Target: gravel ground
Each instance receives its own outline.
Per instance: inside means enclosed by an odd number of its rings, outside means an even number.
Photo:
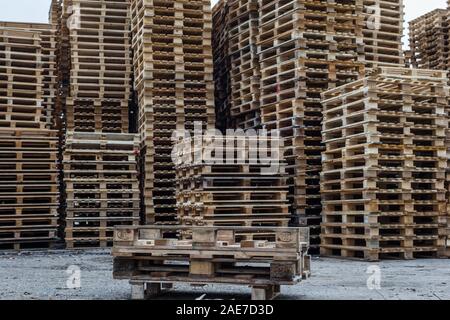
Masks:
[[[450,260],[385,261],[374,265],[365,262],[320,258],[314,258],[312,265],[313,277],[298,285],[291,287],[283,287],[280,299],[312,300],[321,299],[329,299],[333,300],[350,299],[450,299]],[[91,250],[82,252],[66,251],[36,252],[0,255],[0,299],[50,299],[54,300],[69,299],[130,299],[130,288],[127,281],[112,280],[112,259],[108,250]],[[206,294],[203,299],[250,299],[250,288],[242,286],[208,286],[200,288],[176,284],[174,290],[165,293],[158,299],[196,299]],[[81,289],[69,289],[66,284],[70,276],[67,269],[76,265],[81,271]],[[371,275],[367,273],[368,268],[379,268],[381,275],[381,290],[368,290],[367,281]]]

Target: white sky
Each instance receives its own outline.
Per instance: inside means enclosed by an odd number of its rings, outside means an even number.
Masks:
[[[51,0],[0,0],[0,21],[11,21],[34,22],[48,22],[48,13]],[[446,0],[404,0],[405,6],[405,20],[409,21],[436,8],[446,8]],[[407,38],[404,38],[405,46],[407,43]],[[212,4],[218,1],[216,0],[212,0]],[[407,30],[405,30],[405,35],[407,34]]]

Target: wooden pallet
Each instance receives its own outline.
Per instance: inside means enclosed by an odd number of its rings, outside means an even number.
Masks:
[[[303,228],[252,228],[220,227],[147,227],[119,227],[115,229],[113,250],[114,262],[114,269],[113,274],[115,279],[129,279],[133,286],[133,299],[143,299],[145,284],[155,283],[150,286],[156,289],[161,287],[160,283],[168,283],[185,282],[193,284],[209,283],[250,285],[254,288],[253,296],[268,299],[273,297],[264,295],[274,288],[279,293],[279,285],[293,285],[304,279],[308,278],[310,274],[310,259],[306,252],[308,248],[308,229]],[[236,234],[244,232],[259,233],[268,231],[277,235],[274,241],[246,241],[236,242]],[[186,241],[164,238],[164,234],[174,230],[179,232],[188,231],[192,232],[192,240]]]

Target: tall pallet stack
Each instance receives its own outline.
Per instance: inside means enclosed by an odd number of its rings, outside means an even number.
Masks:
[[[411,66],[423,69],[450,70],[450,46],[449,42],[450,38],[450,1],[448,1],[448,9],[437,9],[419,17],[409,23],[409,39],[411,51]],[[447,172],[447,179],[446,183],[447,193],[447,200],[450,205],[450,172]],[[447,256],[450,256],[450,219],[448,219],[448,224],[447,233],[449,237],[447,241]],[[447,139],[448,147],[448,157],[450,160],[450,139]],[[448,204],[447,214],[450,215],[450,206]],[[450,130],[447,135],[450,137]]]
[[[141,160],[142,193],[144,202],[145,222],[149,224],[177,224],[175,168],[171,155],[173,142],[171,135],[175,132],[194,131],[194,122],[200,122],[200,129],[214,128],[214,91],[212,49],[212,16],[210,0],[172,0],[168,1],[154,0],[133,0],[131,5],[134,60],[135,88],[138,97],[139,113],[139,130],[141,142]]]
[[[123,225],[138,225],[140,208],[139,187],[137,172],[137,154],[139,145],[137,136],[133,134],[95,133],[78,133],[68,132],[65,146],[63,159],[67,200],[65,239],[68,248],[97,247],[103,247],[112,246],[114,226]]]
[[[49,60],[48,52],[42,52],[42,33],[38,31],[24,30],[0,24],[0,166],[2,170],[0,181],[0,249],[50,248],[57,239],[58,218],[57,211],[59,197],[57,171],[57,133],[49,129],[43,104],[44,86],[42,65]]]
[[[447,13],[446,22],[448,23],[444,24],[447,26],[448,33],[447,34],[448,38],[446,38],[450,41],[450,0],[447,0]],[[449,47],[448,45],[447,49],[449,52],[449,54],[447,56],[448,58],[445,70],[449,70],[447,69],[450,68],[450,44],[449,42]],[[450,257],[450,254],[449,255]]]
[[[403,54],[402,45],[404,14],[404,0],[363,0],[364,20],[363,36],[364,44],[364,58],[368,73],[372,71],[374,68],[386,66],[391,67],[403,67],[405,62]]]
[[[39,32],[41,39],[41,52],[42,56],[41,60],[42,76],[42,91],[42,116],[41,121],[45,122],[47,128],[55,128],[55,105],[57,81],[56,66],[56,30],[52,24],[36,23],[0,22],[0,27],[21,30]]]
[[[444,70],[448,69],[449,52],[450,48],[448,43],[449,37],[449,29],[447,20],[449,15],[447,9],[436,9],[414,20],[409,23],[409,39],[411,51],[411,63],[413,67],[425,69]]]
[[[69,27],[68,19],[70,12],[68,8],[69,6],[67,0],[52,0],[51,13],[52,21],[57,24],[57,60],[58,92],[56,104],[56,110],[59,111],[59,116],[61,120],[59,124],[59,128],[61,133],[62,146],[64,141],[64,135],[66,128],[66,121],[65,119],[66,109],[65,105],[67,97],[69,93],[70,77],[70,56]]]
[[[112,132],[117,133],[128,132],[128,107],[130,100],[132,68],[131,61],[129,0],[114,1],[110,0],[70,0],[71,9],[68,23],[70,56],[70,76],[69,91],[66,100],[66,131],[91,132]]]
[[[228,72],[232,82],[236,80],[241,81],[237,86],[231,86],[229,107],[218,109],[227,111],[223,117],[229,117],[238,121],[226,124],[230,127],[278,129],[285,138],[289,193],[294,225],[311,226],[311,249],[318,251],[321,215],[320,186],[321,154],[324,149],[321,139],[321,92],[361,78],[377,66],[403,66],[404,60],[401,41],[403,29],[403,0],[303,1],[299,0],[283,1],[259,0],[256,5],[251,1],[231,1],[221,0],[214,10],[227,16],[219,19],[214,23],[228,23],[227,27],[215,24],[214,29],[229,33],[229,56],[233,63]],[[220,61],[224,50],[216,49],[215,61]],[[257,47],[255,60],[247,51],[253,52],[255,37]],[[223,65],[218,65],[216,74],[223,69]],[[250,92],[255,92],[250,100]],[[250,108],[246,103],[251,101]],[[233,4],[235,12],[233,17]]]
[[[216,127],[223,132],[232,127],[232,120],[230,114],[230,99],[231,87],[230,76],[231,60],[229,54],[229,11],[230,9],[227,1],[220,1],[213,9],[213,22],[212,43],[214,63],[215,104],[216,123]]]
[[[446,180],[445,185],[446,189],[447,209],[446,211],[447,215],[447,225],[446,229],[442,232],[445,234],[446,238],[445,248],[445,252],[444,256],[450,258],[450,171],[449,167],[450,157],[450,144],[448,141],[450,141],[450,130],[448,130],[447,134],[447,155],[448,163],[447,161]]]
[[[66,243],[69,248],[108,246],[112,244],[112,229],[114,225],[137,225],[139,221],[139,203],[136,199],[138,181],[137,172],[136,148],[133,135],[128,134],[129,129],[128,112],[130,103],[132,74],[130,0],[64,0],[59,9],[53,10],[60,13],[59,35],[60,39],[58,66],[59,72],[61,107],[64,111],[63,148],[62,155],[66,201],[66,205],[64,218]]]
[[[206,144],[196,150],[192,139],[183,140],[176,148],[191,150],[191,154],[183,158],[177,164],[177,204],[179,221],[184,225],[207,226],[270,227],[287,227],[290,221],[289,206],[287,198],[288,189],[286,185],[285,165],[278,139],[254,138],[251,143],[248,138],[236,139],[232,148],[229,141],[221,140],[223,153],[228,155],[231,150],[237,154],[251,154],[252,150],[241,142],[250,143],[258,147],[257,151],[259,155],[269,155],[267,159],[256,156],[251,158],[236,159],[232,162],[227,159],[213,163],[195,162],[195,155],[200,152],[205,153],[210,146]],[[271,239],[272,234],[257,233],[259,234],[247,234],[242,237],[249,240]],[[214,139],[220,139],[217,135]]]
[[[290,188],[289,194],[295,224],[311,227],[311,250],[317,252],[320,241],[321,204],[320,189],[321,154],[324,149],[321,139],[322,108],[320,94],[325,90],[353,81],[364,75],[364,66],[360,63],[362,50],[362,1],[312,1],[296,0],[284,2],[260,0],[260,32],[258,36],[258,50],[261,67],[261,114],[263,127],[270,130],[277,129],[285,140],[285,155],[289,177],[288,184]]]
[[[427,70],[396,68],[381,68],[372,76],[326,92],[323,96],[324,115],[323,134],[326,150],[323,156],[322,195],[324,208],[323,215],[321,251],[323,255],[377,260],[389,257],[409,259],[419,257],[435,257],[443,255],[445,244],[446,212],[445,170],[447,166],[445,141],[448,128],[448,92],[446,72]]]
[[[257,129],[261,127],[260,100],[260,90],[261,76],[258,52],[257,39],[259,28],[259,4],[258,0],[232,0],[228,2],[228,42],[229,40],[228,54],[230,58],[230,83],[231,87],[230,96],[230,116],[233,127],[243,129]]]
[[[446,252],[446,256],[450,258],[450,169],[450,128],[447,134],[447,151],[448,149],[447,156],[448,160],[447,167],[447,177],[446,181],[447,197],[447,231]],[[448,40],[450,41],[450,0],[447,0],[447,25],[449,34],[448,35]],[[447,68],[444,69],[449,71],[450,65],[450,42],[448,49],[449,51],[447,63]],[[449,129],[450,127],[449,123]]]

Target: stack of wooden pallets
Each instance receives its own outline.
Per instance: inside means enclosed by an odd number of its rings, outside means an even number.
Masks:
[[[447,9],[436,9],[415,19],[409,23],[409,39],[411,51],[410,56],[412,67],[419,68],[441,70],[450,70],[450,48],[449,43],[450,33],[450,1],[447,1],[448,5]],[[450,215],[450,174],[447,173],[446,189],[448,193],[447,198],[448,203],[447,214]],[[448,227],[445,233],[448,235],[446,255],[450,257],[450,220],[448,217]],[[448,150],[448,159],[450,159],[450,131],[447,135]]]
[[[1,128],[0,133],[0,167],[2,171],[0,175],[0,249],[12,249],[17,250],[35,248],[50,248],[57,239],[58,221],[57,211],[59,202],[57,164],[57,147],[58,141],[56,132],[43,129],[39,130],[27,129],[11,129]]]
[[[367,73],[371,72],[374,68],[383,66],[400,67],[404,67],[404,59],[402,47],[403,28],[404,18],[404,0],[363,0],[364,20],[363,36],[364,46],[364,59],[367,69]]]
[[[43,83],[42,66],[49,62],[49,51],[42,52],[42,35],[40,31],[23,30],[21,26],[12,26],[7,23],[0,23],[0,167],[3,171],[0,175],[0,249],[49,248],[57,238],[58,181],[57,176],[57,133],[49,129],[43,105],[43,96],[47,97],[44,88],[49,82]],[[50,104],[44,106],[51,108]]]
[[[249,0],[232,1],[221,0],[215,8],[217,18],[214,23],[227,25],[214,25],[214,29],[223,33],[228,32],[228,53],[231,63],[228,72],[231,82],[230,100],[226,107],[217,108],[220,125],[224,123],[221,119],[228,116],[232,121],[225,124],[232,128],[262,128],[270,130],[279,130],[285,140],[289,193],[294,225],[311,226],[311,248],[318,251],[321,215],[320,186],[321,154],[324,149],[321,136],[322,107],[320,93],[358,79],[378,65],[388,65],[403,66],[402,38],[403,7],[402,0],[305,1],[301,0],[278,1],[268,0],[253,1]],[[215,50],[215,61],[223,61],[225,44]],[[224,64],[216,64],[216,75],[223,74]],[[221,88],[225,91],[225,84]]]
[[[101,132],[128,132],[128,106],[130,98],[132,69],[131,58],[129,0],[114,1],[106,0],[69,0],[71,6],[68,27],[68,37],[70,53],[70,67],[69,92],[66,101],[66,123],[67,131]]]
[[[65,178],[67,201],[66,223],[65,227],[66,243],[68,248],[93,247],[104,247],[112,245],[113,227],[117,225],[139,225],[139,212],[140,208],[139,189],[137,174],[137,154],[139,145],[137,136],[133,134],[93,133],[67,133],[63,163]]]
[[[449,32],[447,35],[448,35],[448,40],[450,40],[450,5],[450,0],[447,0],[447,21],[446,25],[448,29],[447,29]],[[447,67],[443,69],[445,70],[449,70],[447,69],[450,68],[450,54],[447,55],[448,58],[446,66]],[[450,43],[449,46],[448,45],[447,50],[450,50]],[[449,255],[450,257],[450,252]]]
[[[231,85],[229,72],[231,67],[231,60],[229,54],[229,6],[227,1],[220,1],[213,9],[213,22],[212,43],[214,62],[215,103],[216,117],[216,127],[223,132],[232,127],[232,120],[230,114],[230,99]]]
[[[154,0],[133,0],[131,4],[134,60],[135,86],[139,108],[139,131],[141,138],[141,173],[145,215],[147,224],[176,224],[176,177],[174,164],[171,157],[174,132],[193,132],[195,122],[199,121],[199,129],[214,128],[214,97],[213,66],[211,42],[212,18],[210,0],[172,0],[168,1]]]
[[[62,156],[66,207],[63,211],[66,243],[68,248],[107,246],[112,244],[112,228],[116,225],[130,225],[139,223],[139,207],[136,144],[135,135],[129,135],[129,117],[128,113],[131,95],[132,70],[130,0],[64,0],[53,2],[51,14],[52,19],[58,26],[59,47],[58,52],[59,109],[63,111],[64,121],[61,126],[62,131]]]
[[[364,66],[358,62],[361,58],[362,32],[361,1],[312,1],[295,0],[283,2],[268,0],[260,0],[260,31],[258,37],[258,47],[261,75],[261,114],[263,127],[270,130],[279,130],[285,141],[285,158],[288,164],[287,169],[289,174],[290,198],[295,225],[311,227],[311,249],[318,251],[321,217],[320,182],[321,160],[321,153],[324,149],[321,137],[321,92],[357,79],[364,74]]]
[[[449,37],[449,29],[447,20],[449,15],[448,10],[444,9],[436,9],[414,20],[409,23],[409,39],[411,51],[411,63],[413,67],[426,69],[445,70],[449,68],[448,64],[449,54],[450,54],[448,41]]]
[[[41,40],[41,36],[39,32],[27,31],[1,27],[2,53],[1,59],[2,75],[2,80],[0,90],[1,100],[0,115],[0,127],[7,128],[32,128],[37,129],[46,127],[42,121],[43,117],[42,97],[43,93],[42,72],[41,63],[42,63]]]
[[[446,239],[445,248],[445,252],[443,255],[450,258],[450,172],[449,165],[447,165],[446,180],[446,192],[447,192],[446,196],[447,200],[447,225],[446,229],[443,229],[442,232]],[[448,142],[447,145],[447,158],[450,159],[450,145]],[[448,138],[447,141],[450,141]],[[449,132],[450,134],[450,129]]]
[[[42,92],[42,116],[41,121],[46,122],[46,127],[51,128],[55,127],[55,120],[54,113],[56,94],[57,79],[56,70],[56,31],[53,25],[49,24],[32,23],[0,22],[0,27],[12,29],[31,31],[35,31],[40,34],[41,42],[41,53],[42,85],[43,85]]]
[[[288,189],[286,185],[285,164],[282,159],[282,153],[278,143],[274,139],[260,138],[255,137],[254,142],[259,145],[253,150],[237,141],[233,147],[223,139],[223,153],[249,154],[253,151],[258,152],[259,155],[268,154],[270,158],[263,159],[258,156],[251,159],[235,159],[231,161],[227,159],[218,159],[213,163],[207,162],[186,161],[185,157],[177,167],[177,196],[178,218],[182,225],[212,226],[287,227],[290,219],[289,208],[287,197]],[[250,234],[243,237],[247,239],[256,240],[271,238],[274,234]],[[197,151],[192,140],[185,140],[180,144],[191,144],[192,160],[197,152],[206,152],[206,145]],[[244,137],[244,141],[250,141]]]
[[[66,0],[52,0],[50,10],[50,14],[51,23],[55,25],[56,29],[56,35],[57,43],[56,52],[57,84],[57,95],[55,103],[55,115],[58,121],[56,122],[57,128],[60,132],[61,145],[63,145],[63,134],[65,131],[66,125],[65,116],[66,112],[65,103],[66,98],[69,92],[70,76],[70,57],[68,20],[69,12],[67,5]]]
[[[228,54],[230,58],[230,82],[231,86],[230,97],[230,117],[235,128],[245,129],[255,129],[260,128],[261,123],[260,108],[260,87],[261,77],[260,66],[257,51],[257,39],[259,24],[259,4],[258,0],[232,0],[228,2],[228,39],[229,45],[228,50]]]
[[[446,72],[439,71],[399,68],[381,68],[372,76],[326,92],[323,96],[324,116],[323,133],[326,149],[323,156],[322,195],[324,209],[323,214],[321,254],[325,255],[376,260],[388,257],[408,259],[418,257],[434,257],[441,256],[445,247],[446,207],[445,173],[447,165],[446,136],[448,129],[448,92]]]
[[[148,298],[161,292],[161,288],[171,287],[173,283],[188,283],[197,285],[214,284],[223,284],[246,285],[252,287],[252,299],[257,300],[272,299],[280,293],[280,285],[294,285],[310,276],[310,258],[307,254],[308,244],[308,228],[263,228],[229,227],[200,227],[188,228],[192,233],[192,240],[167,239],[163,235],[171,232],[170,227],[147,226],[133,228],[121,227],[115,229],[113,254],[114,258],[114,278],[130,280],[133,300]],[[236,242],[237,233],[246,233],[271,232],[277,235],[273,241],[248,241]],[[176,227],[180,231],[185,231],[187,227]]]

